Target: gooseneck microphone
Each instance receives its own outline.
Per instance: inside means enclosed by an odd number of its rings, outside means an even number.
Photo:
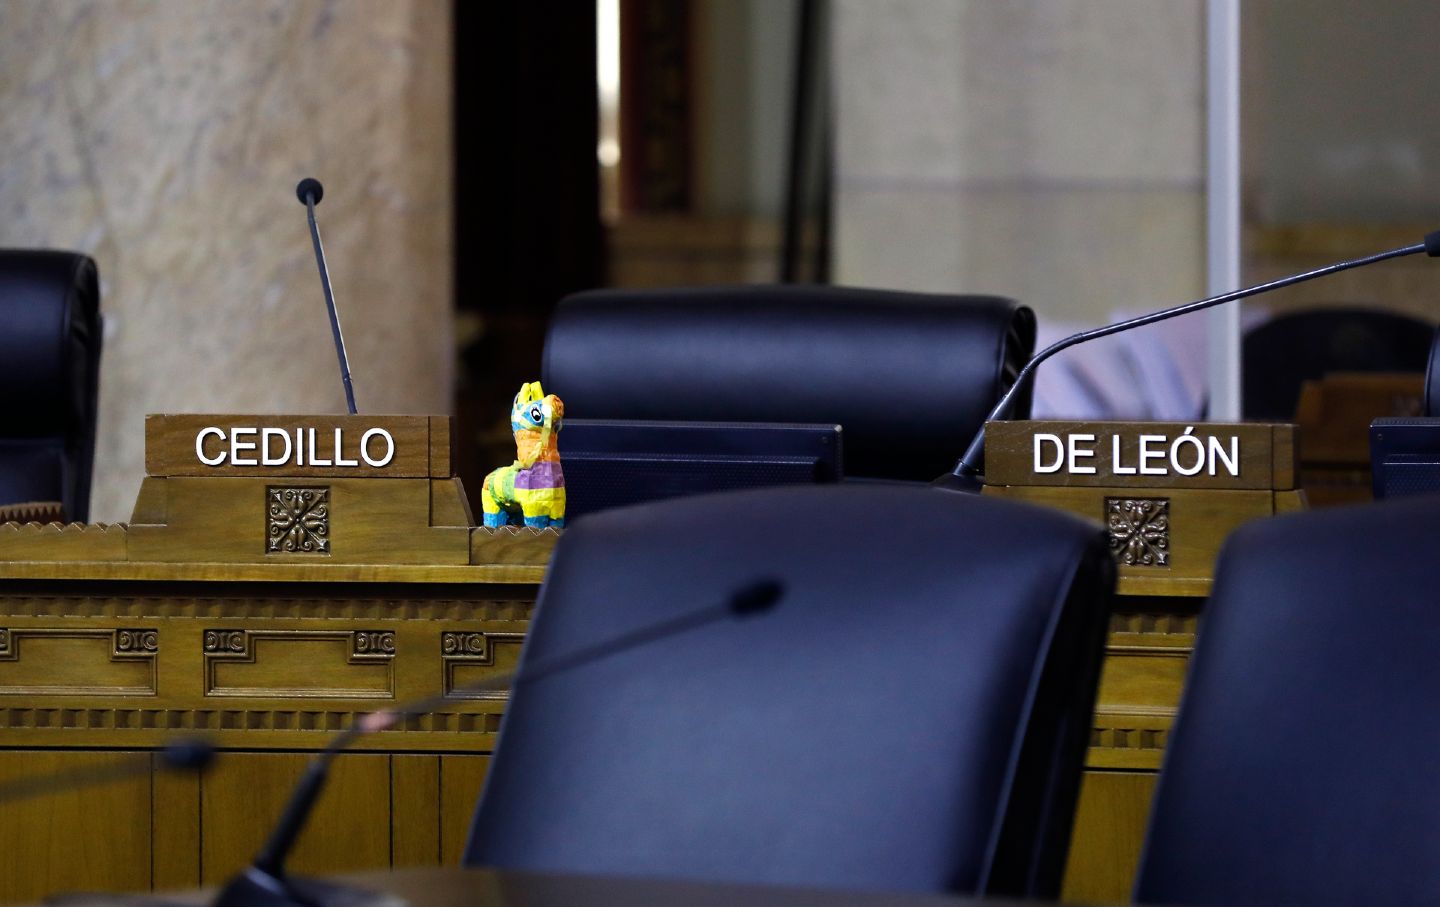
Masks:
[[[1056,353],[1081,343],[1289,286],[1343,271],[1422,252],[1431,257],[1440,257],[1440,230],[1426,234],[1422,242],[1351,260],[1344,261],[1243,289],[1183,304],[1069,336],[1047,347],[1030,359],[1017,375],[1014,382],[986,417],[985,422],[1003,419],[1009,414],[1015,397],[1024,388],[1038,366]],[[983,486],[985,428],[983,424],[952,471],[935,480],[932,486],[959,492],[977,493]]]
[[[349,414],[353,415],[357,413],[347,356],[321,239],[315,215],[315,207],[323,198],[323,185],[314,177],[306,177],[295,187],[298,200],[307,207],[309,227],[317,265],[321,280],[346,397]]]
[[[762,579],[740,587],[721,603],[691,611],[523,668],[523,672],[506,672],[441,694],[364,716],[338,735],[309,764],[275,828],[251,865],[229,881],[216,898],[215,907],[333,907],[374,903],[385,896],[311,880],[287,877],[283,865],[325,784],[332,760],[362,736],[393,728],[409,718],[423,715],[459,696],[522,686],[726,619],[742,619],[771,610],[783,596],[783,584],[773,579]]]
[[[100,765],[88,765],[47,774],[21,777],[0,784],[0,805],[33,798],[50,793],[74,790],[151,773],[151,752],[124,756]],[[203,739],[184,739],[171,742],[156,753],[160,760],[161,767],[177,771],[200,772],[209,766],[215,755],[214,745]]]

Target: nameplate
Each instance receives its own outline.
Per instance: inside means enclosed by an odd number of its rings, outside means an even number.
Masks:
[[[985,453],[987,485],[1191,488],[1246,490],[1287,490],[1295,488],[1295,426],[1290,424],[1036,421],[1004,421],[987,423]]]
[[[445,478],[452,474],[450,416],[223,415],[148,415],[146,419],[146,473],[151,476],[253,476]]]

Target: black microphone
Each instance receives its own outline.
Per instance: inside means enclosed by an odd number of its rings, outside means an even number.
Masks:
[[[51,793],[77,789],[146,774],[151,771],[151,753],[130,754],[100,766],[90,765],[62,770],[44,775],[23,777],[0,783],[0,805],[28,799]],[[203,771],[214,760],[215,747],[207,740],[187,738],[169,743],[158,752],[162,767],[178,771]]]
[[[783,585],[775,579],[762,579],[742,586],[722,602],[633,630],[607,642],[586,646],[514,672],[495,675],[475,683],[391,709],[380,710],[365,716],[334,737],[328,746],[311,761],[271,835],[250,866],[229,881],[216,898],[214,907],[336,907],[341,904],[369,904],[388,897],[315,880],[286,877],[284,863],[323,788],[333,758],[363,736],[392,728],[408,719],[426,714],[457,696],[529,685],[555,675],[725,619],[743,619],[771,610],[784,595]]]
[[[315,215],[315,206],[323,199],[323,185],[312,176],[301,180],[295,189],[298,200],[307,207],[309,227],[316,260],[326,301],[329,318],[340,367],[349,412],[352,416],[357,413],[348,361],[320,235]]]
[[[1025,387],[1037,366],[1058,352],[1078,344],[1222,304],[1290,286],[1334,273],[1422,252],[1431,257],[1440,257],[1440,230],[1425,235],[1422,242],[1351,260],[1344,261],[1247,288],[1191,302],[1075,334],[1054,343],[1037,354],[1021,369],[1012,385],[986,417],[985,423],[1006,418],[1016,396]],[[942,489],[967,493],[978,493],[983,486],[985,428],[984,423],[951,472],[936,479],[931,485]]]

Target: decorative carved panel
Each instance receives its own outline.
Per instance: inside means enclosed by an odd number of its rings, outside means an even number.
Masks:
[[[280,553],[314,554],[323,555],[330,553],[330,488],[317,486],[289,487],[268,486],[267,490],[266,533],[266,552],[271,554]]]
[[[1110,550],[1121,565],[1133,567],[1168,567],[1170,560],[1170,500],[1166,498],[1116,498],[1106,497],[1105,502],[1105,520],[1109,533]]]
[[[296,698],[394,698],[394,663],[396,651],[395,633],[388,631],[362,630],[259,630],[207,629],[202,636],[205,678],[205,695],[228,697]]]
[[[158,631],[154,629],[60,628],[0,628],[0,695],[156,695],[156,657],[159,651]]]
[[[468,632],[442,632],[441,637],[441,655],[444,668],[444,693],[447,698],[503,701],[509,699],[509,689],[468,691],[463,688],[503,673],[510,668],[503,664],[497,665],[497,649],[507,654],[512,665],[517,660],[524,637],[522,633],[472,631]]]

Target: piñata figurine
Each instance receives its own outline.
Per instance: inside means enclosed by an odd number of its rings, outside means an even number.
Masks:
[[[494,470],[485,479],[481,494],[484,526],[490,528],[518,524],[522,517],[524,526],[535,528],[563,528],[566,504],[565,488],[557,441],[563,418],[563,403],[556,395],[544,395],[541,382],[523,384],[512,405],[511,422],[517,449],[517,459],[512,465]]]

